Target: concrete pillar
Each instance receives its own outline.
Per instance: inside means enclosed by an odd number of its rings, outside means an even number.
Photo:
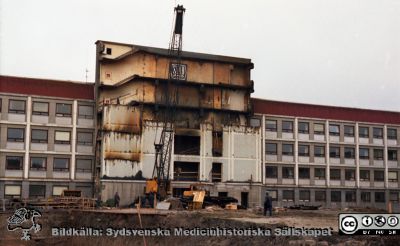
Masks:
[[[21,198],[24,199],[28,199],[29,197],[29,181],[25,180],[23,182],[22,180],[21,193]]]
[[[384,183],[386,190],[389,187],[388,182],[388,153],[387,136],[387,126],[385,123],[383,131],[383,135],[384,153],[384,169],[385,167],[384,176]],[[387,198],[386,200],[388,200]]]
[[[386,124],[384,125],[383,134],[384,153],[384,169],[385,167],[384,174],[384,185],[386,189],[385,190],[385,207],[388,208],[388,204],[390,200],[390,196],[388,180],[388,153],[387,134],[387,126]]]
[[[294,136],[295,140],[294,147],[295,165],[294,171],[295,181],[295,186],[297,187],[299,183],[298,166],[299,163],[298,158],[298,118],[296,117],[294,121]]]
[[[325,130],[326,148],[325,152],[326,164],[326,186],[329,187],[330,187],[330,143],[329,126],[329,122],[327,119],[325,122]],[[329,201],[329,207],[330,205],[330,199]],[[329,195],[330,197],[330,192]],[[328,194],[327,195],[328,197]]]
[[[355,155],[356,173],[356,187],[359,188],[360,186],[360,169],[359,152],[359,126],[358,122],[356,122],[355,129],[355,140],[356,146],[355,151]],[[358,198],[358,195],[357,196]],[[358,205],[358,202],[357,203]]]
[[[32,103],[32,98],[30,95],[27,100],[26,120],[25,137],[25,146],[24,165],[23,171],[24,173],[24,179],[28,179],[29,175],[29,156],[31,133],[31,123]]]
[[[77,132],[77,125],[78,107],[77,100],[74,100],[73,103],[72,125],[73,126],[72,130],[71,145],[72,150],[70,166],[70,179],[73,180],[75,179],[75,160],[76,152]]]
[[[264,174],[265,170],[265,115],[262,116],[261,133],[261,172],[262,180],[263,184],[266,184],[266,175]]]

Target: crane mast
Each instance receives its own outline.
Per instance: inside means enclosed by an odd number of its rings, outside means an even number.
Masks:
[[[170,182],[169,175],[170,171],[172,146],[174,131],[174,118],[178,96],[178,89],[176,85],[179,80],[186,80],[182,77],[184,73],[186,78],[186,71],[183,72],[182,69],[186,69],[182,64],[181,60],[182,44],[182,37],[183,17],[185,10],[181,4],[174,8],[175,16],[175,20],[174,27],[169,46],[168,53],[170,58],[169,67],[169,72],[167,84],[163,92],[163,98],[165,106],[161,113],[162,129],[161,136],[159,142],[154,144],[155,146],[155,163],[153,171],[153,178],[157,183],[157,193],[159,198],[165,198],[169,192],[170,188]]]

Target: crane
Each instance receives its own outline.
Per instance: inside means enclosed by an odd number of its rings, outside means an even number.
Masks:
[[[182,64],[181,60],[182,46],[182,37],[183,17],[185,9],[182,5],[178,5],[174,9],[175,16],[174,27],[171,37],[168,53],[170,58],[169,67],[169,72],[167,84],[163,92],[165,108],[161,111],[162,131],[159,141],[154,143],[155,149],[155,162],[152,177],[154,177],[146,182],[146,193],[151,192],[157,193],[157,197],[161,199],[165,198],[170,192],[170,181],[169,176],[171,161],[171,155],[174,132],[174,118],[178,96],[178,90],[176,85],[179,80],[186,80],[186,66]]]

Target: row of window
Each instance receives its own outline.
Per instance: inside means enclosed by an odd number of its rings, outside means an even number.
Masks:
[[[25,128],[7,128],[7,142],[24,142]],[[48,130],[38,129],[31,129],[31,143],[48,143]],[[57,144],[70,144],[71,140],[71,131],[63,131],[55,130],[54,142]],[[89,132],[77,132],[77,145],[86,145],[93,146],[93,133]]]
[[[278,166],[266,166],[266,178],[278,178]],[[290,179],[294,179],[294,167],[282,167],[282,178]],[[322,180],[326,180],[326,172],[325,168],[314,168],[314,179]],[[303,167],[299,167],[298,172],[299,170],[299,179],[310,179],[310,168]],[[330,180],[341,180],[341,169],[330,168]],[[356,169],[345,169],[345,180],[350,181],[354,181],[356,178]],[[370,181],[370,176],[371,170],[360,170],[360,181]],[[374,180],[379,182],[384,181],[384,170],[374,170]],[[388,171],[388,180],[391,182],[398,182],[398,171]]]
[[[298,156],[310,156],[310,145],[298,144]],[[286,155],[293,156],[294,150],[294,144],[286,144],[282,143],[282,155]],[[329,157],[334,158],[340,158],[340,146],[329,146]],[[273,155],[277,155],[277,143],[266,143],[266,154]],[[355,159],[355,147],[344,147],[344,158]],[[314,148],[314,157],[325,157],[325,146],[320,146],[316,145]],[[369,159],[370,152],[368,148],[359,147],[359,159]],[[384,154],[383,149],[373,149],[373,158],[376,160],[383,160]],[[397,160],[397,149],[388,149],[388,160]]]
[[[18,100],[10,99],[9,101],[8,112],[16,114],[26,114],[26,101],[22,100]],[[49,116],[49,103],[47,102],[33,101],[32,106],[32,115],[40,115]],[[62,103],[56,103],[56,116],[65,117],[71,117],[72,113],[72,104]],[[78,105],[78,117],[81,118],[93,119],[94,113],[94,107],[91,105]],[[0,99],[0,113],[1,109],[2,99]]]
[[[6,156],[6,170],[23,170],[23,156]],[[38,170],[43,171],[47,170],[47,157],[30,157],[30,170]],[[61,171],[65,172],[69,171],[70,165],[70,158],[53,158],[53,171]],[[92,159],[76,158],[76,172],[92,172]]]
[[[308,134],[310,131],[310,122],[298,122],[298,132]],[[293,127],[294,121],[282,121],[282,132],[286,132],[293,133],[294,129]],[[313,123],[314,129],[314,134],[325,135],[325,123]],[[277,132],[277,120],[266,120],[266,130],[268,131]],[[354,137],[355,133],[355,126],[349,125],[344,125],[344,136],[350,137]],[[329,134],[333,136],[340,136],[340,126],[335,124],[329,124]],[[369,138],[369,127],[359,126],[359,131],[358,135],[362,138]],[[383,128],[379,127],[373,127],[373,138],[383,139]],[[387,139],[397,139],[397,129],[393,128],[387,128]]]
[[[331,202],[342,202],[342,191],[332,190],[330,193],[330,198]],[[294,190],[282,190],[282,201],[294,201]],[[327,191],[315,191],[314,196],[315,194],[315,202],[326,202],[327,198]],[[345,202],[356,202],[356,191],[352,190],[348,190],[350,191],[345,191]],[[299,201],[310,201],[310,190],[299,190]],[[378,203],[382,203],[386,202],[385,192],[374,192],[374,201]],[[360,194],[361,202],[371,202],[371,192],[366,191],[362,191]],[[390,198],[389,196],[390,201],[395,202],[399,202],[399,192],[394,191],[390,193]],[[277,191],[267,191],[276,202],[277,199]]]
[[[5,185],[4,195],[6,199],[19,198],[21,197],[21,186],[19,185]],[[46,186],[44,185],[30,185],[29,188],[29,197],[32,198],[45,198],[46,192]],[[52,191],[52,195],[55,196],[60,196],[64,190],[66,190],[69,188],[66,186],[53,186]]]

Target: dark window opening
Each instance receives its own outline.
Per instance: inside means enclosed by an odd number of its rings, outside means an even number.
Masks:
[[[377,202],[384,203],[385,201],[385,192],[375,192],[375,202]]]
[[[174,179],[177,181],[198,181],[199,179],[199,163],[193,162],[174,162]]]
[[[79,105],[78,108],[78,118],[94,119],[93,118],[94,113],[93,106],[85,105],[84,105]]]
[[[361,192],[361,201],[364,202],[370,202],[371,200],[371,193],[369,192]]]
[[[374,172],[374,181],[380,181],[380,182],[384,181],[384,171],[376,170]]]
[[[29,197],[32,198],[45,198],[46,186],[42,185],[30,185],[29,188]]]
[[[374,126],[373,131],[373,137],[378,139],[382,139],[383,137],[383,128],[375,128]]]
[[[369,149],[367,148],[360,148],[359,151],[359,158],[362,159],[369,159]]]
[[[212,165],[212,182],[221,182],[222,180],[222,163],[217,163],[213,162]]]
[[[369,136],[369,128],[367,127],[359,127],[359,137],[362,138],[368,138]]]
[[[294,168],[292,167],[282,167],[282,178],[293,179],[294,177]]]
[[[320,202],[326,202],[326,191],[315,191],[315,201]]]
[[[30,168],[33,170],[46,170],[46,163],[47,159],[44,157],[31,157]]]
[[[293,122],[291,121],[282,121],[282,132],[287,132],[292,133],[293,131]]]
[[[282,144],[282,154],[284,155],[293,156],[293,144]]]
[[[111,55],[112,53],[112,48],[106,48],[106,53],[107,55]]]
[[[350,126],[346,125],[344,127],[344,135],[348,137],[354,137],[354,126]]]
[[[218,196],[221,197],[228,197],[228,192],[218,192]]]
[[[331,191],[331,202],[341,202],[341,191]]]
[[[338,147],[330,147],[329,152],[330,150],[330,158],[340,158],[340,148]]]
[[[355,148],[349,147],[345,147],[344,150],[345,158],[350,159],[354,159],[355,157]]]
[[[24,142],[24,129],[20,128],[8,128],[7,131],[7,141],[10,142]]]
[[[325,146],[314,146],[314,156],[317,157],[325,157]]]
[[[374,160],[383,160],[383,149],[374,149]]]
[[[278,174],[277,176],[277,167],[275,166],[266,166],[266,178],[277,178]]]
[[[32,129],[31,135],[32,134],[31,138],[31,142],[34,143],[47,143],[48,141],[48,131],[46,130]]]
[[[222,131],[213,131],[212,136],[212,154],[217,157],[222,156],[223,144],[223,135]]]
[[[72,113],[72,105],[70,104],[57,103],[56,106],[56,116],[67,117],[71,117]]]
[[[341,173],[340,169],[330,169],[330,179],[333,180],[340,180],[341,178]]]
[[[247,192],[241,192],[241,205],[246,208],[248,207],[248,199],[249,193]]]
[[[17,156],[7,156],[6,159],[6,169],[9,170],[22,170],[23,168],[23,157]]]
[[[53,170],[56,171],[65,171],[65,172],[69,170],[69,159],[65,158],[54,158],[53,163]]]
[[[345,172],[345,180],[350,181],[354,181],[355,179],[355,170],[351,169],[346,169]]]
[[[345,194],[345,201],[348,202],[356,202],[356,191],[346,191]]]
[[[298,155],[301,156],[309,156],[309,146],[307,145],[299,145],[298,148]]]
[[[321,180],[325,179],[325,169],[323,168],[316,168],[315,167],[314,172],[315,179]]]
[[[298,125],[298,132],[301,133],[308,134],[309,132],[309,123],[307,122],[299,122]]]
[[[302,201],[310,201],[310,191],[308,190],[300,190],[299,195],[299,200]]]
[[[360,170],[360,181],[370,181],[370,171],[368,170]]]
[[[397,161],[397,150],[389,149],[388,152],[388,160],[395,161]]]
[[[175,134],[174,141],[174,152],[175,154],[188,155],[200,155],[200,137],[198,136],[177,135],[176,135]]]
[[[310,177],[310,169],[308,168],[299,168],[299,178],[302,179],[309,179]]]
[[[289,201],[293,201],[294,199],[294,191],[292,190],[283,190],[283,200]]]
[[[92,146],[93,144],[93,133],[85,132],[78,132],[77,135],[77,144],[80,145],[85,145]]]
[[[271,155],[277,155],[277,144],[275,143],[266,143],[266,154]]]
[[[76,159],[76,171],[79,172],[91,172],[92,170],[92,160],[90,159]]]
[[[389,128],[387,130],[387,138],[390,139],[397,139],[397,129]]]

